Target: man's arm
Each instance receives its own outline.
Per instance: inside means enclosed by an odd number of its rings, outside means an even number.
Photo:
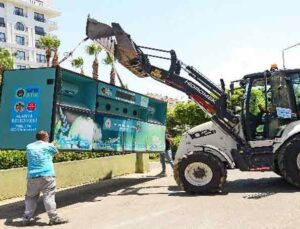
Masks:
[[[169,141],[170,147],[172,144],[172,139],[169,137],[167,137],[168,143]]]
[[[51,155],[55,156],[59,154],[59,152],[56,146],[53,145],[55,144],[50,143],[49,146],[49,151],[53,154]]]

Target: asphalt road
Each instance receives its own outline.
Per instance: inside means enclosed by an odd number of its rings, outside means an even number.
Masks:
[[[289,185],[281,178],[271,172],[257,173],[241,172],[237,170],[229,171],[226,186],[223,193],[215,195],[201,196],[190,196],[178,190],[172,176],[161,178],[154,176],[160,171],[157,163],[149,174],[129,175],[95,184],[85,186],[59,192],[57,196],[58,212],[64,217],[69,219],[70,223],[63,225],[55,226],[55,228],[83,228],[87,229],[92,228],[128,228],[132,229],[153,228],[228,228],[300,228],[300,196],[298,190]],[[23,202],[19,199],[0,202],[0,228],[9,228],[20,227],[23,208]],[[48,217],[44,212],[42,203],[39,203],[37,222],[31,227],[36,228],[40,227],[47,228]]]

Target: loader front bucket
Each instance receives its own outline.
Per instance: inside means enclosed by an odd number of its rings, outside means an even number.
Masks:
[[[114,56],[119,62],[121,64],[129,70],[139,77],[145,77],[149,74],[143,70],[141,64],[140,58],[143,56],[141,52],[135,44],[130,37],[121,27],[118,23],[114,23],[110,26],[106,24],[99,22],[94,19],[88,18],[87,22],[86,31],[86,35],[91,39],[95,41],[107,52],[112,56]]]
[[[107,38],[113,36],[114,36],[114,34],[113,29],[109,25],[102,23],[90,18],[88,18],[86,30],[86,33],[89,38],[94,40],[95,39]]]

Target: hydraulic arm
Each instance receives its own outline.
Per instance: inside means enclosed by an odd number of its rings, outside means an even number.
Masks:
[[[169,51],[141,46],[139,46],[131,39],[130,35],[123,30],[119,24],[114,23],[110,26],[90,18],[87,21],[86,33],[89,38],[97,42],[106,50],[108,54],[115,57],[119,62],[121,64],[137,76],[142,78],[150,76],[154,79],[179,90],[185,93],[203,108],[208,114],[213,115],[212,119],[216,122],[239,142],[242,144],[241,139],[232,130],[232,124],[238,123],[238,120],[232,112],[227,107],[227,94],[215,84],[193,67],[185,64],[178,59],[174,50]],[[170,61],[170,67],[166,70],[151,64],[150,58],[158,58]],[[143,51],[148,49],[152,52],[157,52],[167,54],[170,56],[168,57],[148,54]],[[183,77],[179,74],[184,71],[198,83],[192,81]]]

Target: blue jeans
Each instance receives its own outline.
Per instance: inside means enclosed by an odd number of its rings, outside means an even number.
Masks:
[[[173,170],[174,168],[174,164],[172,158],[172,153],[171,149],[169,150],[167,150],[163,152],[160,152],[160,160],[162,167],[162,172],[165,173],[166,171],[166,160],[171,166]]]

